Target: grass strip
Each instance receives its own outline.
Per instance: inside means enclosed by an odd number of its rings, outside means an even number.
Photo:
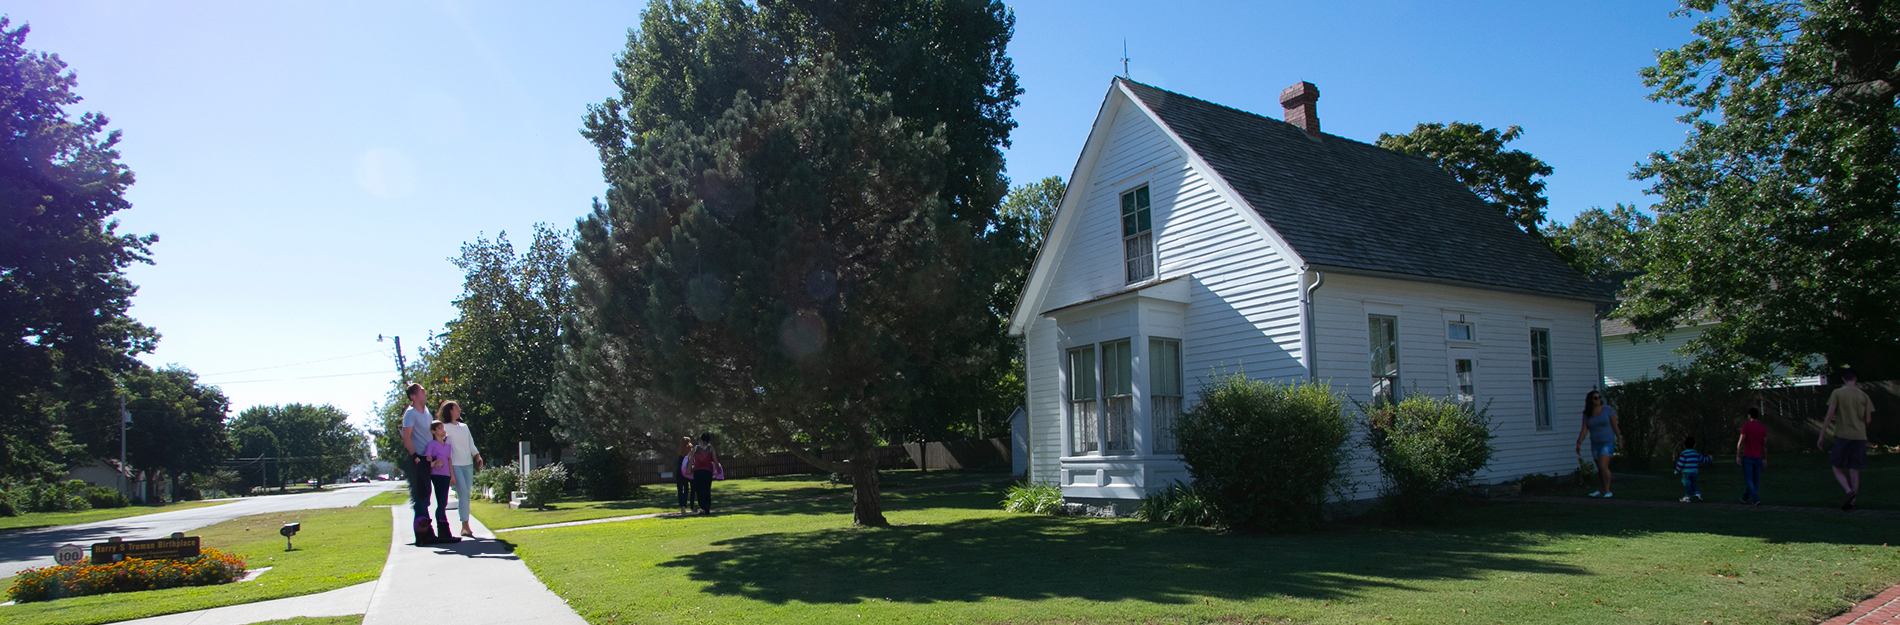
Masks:
[[[363,507],[382,506],[403,505],[407,504],[409,500],[407,489],[398,489],[377,494],[367,499],[357,505]]]
[[[632,498],[615,501],[590,500],[580,497],[567,498],[557,502],[549,510],[511,509],[504,503],[477,501],[471,508],[472,513],[491,529],[501,529],[615,517],[678,511],[677,491],[669,484],[643,486]],[[718,481],[713,485],[713,505],[715,512],[724,507],[830,495],[847,495],[851,492],[849,484],[833,485],[824,475],[790,475]],[[929,487],[1004,477],[1008,474],[949,470],[928,471],[899,470],[881,472],[879,484],[883,490]]]
[[[1348,527],[1286,537],[1226,534],[1133,521],[1012,515],[999,511],[1000,486],[980,489],[887,496],[885,504],[894,529],[850,528],[848,501],[811,502],[701,518],[671,518],[511,533],[505,537],[542,580],[590,622],[621,624],[693,620],[787,623],[852,621],[893,622],[1171,623],[1289,621],[1305,623],[1518,623],[1685,622],[1814,623],[1900,581],[1900,548],[1888,546],[1890,522],[1869,519],[1542,504],[1500,504],[1453,511],[1431,527]]]
[[[0,531],[80,524],[219,505],[229,502],[223,501],[193,501],[173,503],[157,506],[134,505],[122,508],[109,508],[70,512],[31,513],[10,517],[0,517]]]
[[[256,580],[246,583],[99,595],[0,607],[0,620],[12,625],[90,625],[324,592],[377,579],[388,553],[390,537],[390,513],[384,508],[360,506],[349,508],[318,509],[248,516],[209,526],[189,534],[201,537],[201,545],[245,555],[248,568],[273,567]],[[288,522],[301,522],[301,531],[294,539],[296,551],[285,551],[285,540],[277,530]]]

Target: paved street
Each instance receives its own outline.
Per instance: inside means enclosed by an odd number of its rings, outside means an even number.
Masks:
[[[69,543],[87,545],[118,535],[129,540],[161,538],[176,532],[185,532],[239,517],[276,512],[353,506],[381,492],[400,489],[404,482],[372,482],[364,484],[338,485],[317,493],[266,496],[245,498],[214,506],[117,519],[86,524],[18,531],[0,532],[0,577],[12,576],[24,569],[54,565],[53,552],[58,545]]]

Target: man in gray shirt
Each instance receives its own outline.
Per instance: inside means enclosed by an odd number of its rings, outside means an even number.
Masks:
[[[433,420],[426,407],[427,391],[419,384],[410,382],[405,391],[411,404],[404,412],[401,432],[403,444],[410,454],[404,461],[404,471],[407,476],[414,518],[426,520],[428,516],[428,501],[431,494],[430,467],[426,458],[421,455],[427,448],[427,444],[431,437],[430,424]]]

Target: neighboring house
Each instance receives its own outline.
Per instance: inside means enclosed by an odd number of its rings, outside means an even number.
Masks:
[[[1596,309],[1608,296],[1433,163],[1319,131],[1316,86],[1301,82],[1281,94],[1289,121],[1279,121],[1118,78],[1111,85],[1012,319],[1010,332],[1026,340],[1030,476],[1035,481],[1058,484],[1068,499],[1127,504],[1188,477],[1168,428],[1212,372],[1237,370],[1262,379],[1317,379],[1362,402],[1375,393],[1457,395],[1489,408],[1498,452],[1480,480],[1573,470],[1582,399],[1598,382]],[[1378,474],[1360,453],[1352,471],[1368,497]]]
[[[1671,329],[1658,339],[1640,336],[1633,327],[1620,320],[1606,319],[1601,322],[1601,347],[1605,385],[1614,386],[1662,376],[1664,366],[1685,367],[1693,361],[1693,357],[1677,351],[1711,327],[1714,322],[1696,323]],[[1823,383],[1819,376],[1791,376],[1787,367],[1776,367],[1774,375],[1782,379],[1783,383],[1770,383],[1769,386],[1817,386]]]

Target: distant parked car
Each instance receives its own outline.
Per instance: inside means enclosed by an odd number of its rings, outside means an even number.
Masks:
[[[379,474],[377,479],[383,481],[389,481],[392,479],[390,475],[385,473],[386,474]]]
[[[349,482],[356,483],[366,483],[371,481],[370,478],[364,475],[358,475],[351,478]]]

